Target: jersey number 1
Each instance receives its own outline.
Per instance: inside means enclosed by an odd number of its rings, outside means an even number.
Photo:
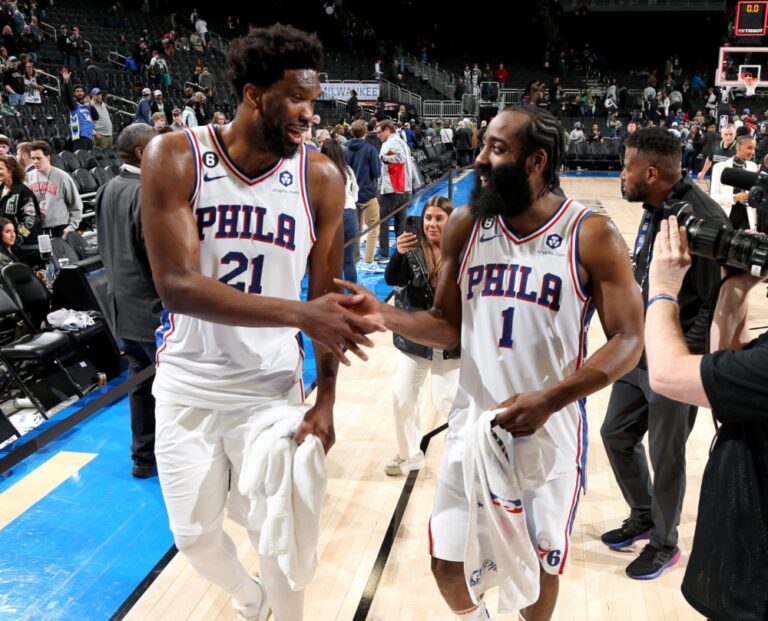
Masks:
[[[501,338],[499,340],[499,347],[509,348],[513,348],[513,341],[512,337],[514,313],[515,309],[514,307],[509,307],[501,313],[503,321]]]
[[[249,264],[248,258],[244,253],[231,251],[221,258],[220,263],[226,265],[236,262],[236,266],[229,272],[221,277],[220,281],[242,292],[246,291],[246,287],[245,282],[231,282],[235,279],[248,270]],[[247,290],[248,294],[260,294],[262,290],[261,282],[262,278],[264,259],[264,255],[260,255],[251,259],[250,264],[251,272],[250,279],[250,283]]]

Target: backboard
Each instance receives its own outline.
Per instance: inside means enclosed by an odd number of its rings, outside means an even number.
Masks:
[[[715,79],[715,84],[720,87],[731,88],[744,88],[744,77],[747,76],[753,79],[757,88],[768,88],[768,47],[720,47],[719,56]]]

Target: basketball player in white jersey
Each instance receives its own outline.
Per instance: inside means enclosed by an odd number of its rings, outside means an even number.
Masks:
[[[303,146],[303,135],[312,120],[313,102],[320,94],[318,75],[323,49],[315,36],[279,24],[267,29],[256,29],[231,44],[228,59],[230,81],[240,103],[233,122],[222,128],[209,125],[163,135],[145,151],[142,172],[142,221],[156,285],[166,309],[161,329],[154,389],[157,424],[156,456],[161,485],[176,545],[198,572],[230,594],[241,618],[264,621],[271,607],[275,621],[294,621],[302,618],[303,592],[292,592],[275,558],[260,557],[261,579],[252,579],[237,558],[234,542],[222,531],[223,511],[229,495],[229,516],[245,526],[255,546],[259,535],[250,521],[259,510],[237,491],[247,431],[267,409],[303,401],[301,331],[315,342],[318,379],[316,404],[307,412],[294,438],[300,444],[309,433],[318,437],[327,452],[334,442],[333,409],[338,361],[348,362],[341,348],[346,347],[365,360],[360,345],[371,345],[365,334],[377,328],[375,323],[348,310],[363,297],[338,294],[332,278],[341,273],[344,184],[333,162]],[[300,287],[309,263],[309,302],[299,302]]]
[[[617,379],[638,361],[642,347],[642,305],[624,241],[609,220],[560,195],[558,175],[563,149],[562,128],[551,114],[536,108],[505,109],[487,128],[484,147],[476,161],[476,185],[468,208],[453,213],[444,233],[442,268],[433,309],[409,314],[382,303],[368,293],[362,308],[394,331],[418,342],[446,348],[461,340],[462,357],[458,393],[452,410],[430,527],[430,543],[433,572],[444,599],[461,620],[489,619],[484,602],[474,600],[467,586],[463,564],[467,532],[468,504],[462,476],[462,447],[468,428],[484,411],[502,405],[494,423],[510,434],[503,437],[531,435],[543,425],[557,445],[557,450],[542,446],[543,462],[550,464],[545,484],[514,502],[522,505],[531,541],[540,559],[540,598],[520,613],[526,621],[551,619],[558,593],[558,579],[570,557],[569,537],[584,476],[587,437],[584,398]],[[596,307],[608,341],[585,361],[587,323]],[[364,292],[364,288],[344,282],[349,291]]]

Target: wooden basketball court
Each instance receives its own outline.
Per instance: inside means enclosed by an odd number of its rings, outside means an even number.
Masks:
[[[341,370],[336,409],[337,442],[328,459],[329,481],[322,521],[319,569],[306,594],[305,618],[309,621],[403,621],[452,618],[435,585],[429,569],[427,522],[431,509],[444,433],[436,433],[428,446],[426,467],[418,473],[410,495],[403,493],[407,478],[385,476],[382,464],[396,453],[391,411],[391,381],[400,353],[391,345],[391,335],[378,335],[369,363],[357,363]],[[560,621],[677,621],[701,619],[684,600],[679,589],[693,536],[701,478],[713,433],[710,411],[701,409],[688,445],[688,488],[680,528],[681,562],[654,581],[633,581],[623,571],[641,547],[624,553],[611,551],[599,542],[601,532],[618,526],[629,515],[606,458],[599,432],[609,396],[609,387],[588,399],[589,438],[587,494],[581,498],[572,538],[572,554],[567,573],[561,580],[559,602],[554,618]],[[176,555],[124,618],[131,621],[228,620],[236,618],[226,595],[196,575],[181,555]],[[562,183],[568,195],[597,209],[603,208],[612,218],[629,244],[634,241],[642,207],[621,200],[619,179],[565,178]],[[227,524],[248,567],[257,572],[259,563],[243,530],[231,522]],[[768,315],[764,287],[757,288],[754,295],[751,326],[765,326]],[[380,551],[402,494],[405,498],[401,523],[388,553]],[[595,351],[605,341],[597,317],[590,330],[589,352]],[[432,410],[421,420],[424,434],[445,423]],[[495,594],[490,594],[491,612],[495,610]]]

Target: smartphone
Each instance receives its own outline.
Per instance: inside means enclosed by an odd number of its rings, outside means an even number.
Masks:
[[[405,224],[405,231],[413,234],[418,236],[420,231],[422,227],[422,218],[419,216],[407,216]]]

